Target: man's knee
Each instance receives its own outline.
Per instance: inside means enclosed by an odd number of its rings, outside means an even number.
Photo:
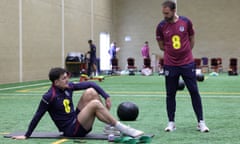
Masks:
[[[98,94],[95,90],[96,89],[90,88],[89,88],[85,90],[80,99],[78,103],[78,106],[77,106],[80,111],[83,107],[87,106],[85,105],[87,104],[91,101],[96,99],[99,100],[100,100],[100,98]]]
[[[88,104],[91,106],[89,107],[102,108],[103,106],[103,105],[101,101],[97,99],[93,99],[95,100],[91,100]]]
[[[90,101],[95,99],[100,100],[101,100],[99,95],[95,89],[93,88],[89,88],[87,89],[86,89],[82,96],[84,101],[87,102],[85,101]]]
[[[93,103],[95,105],[99,105],[100,104],[101,105],[102,104],[99,100],[95,99],[96,100],[93,100],[89,103]]]
[[[84,94],[89,95],[96,96],[94,95],[98,96],[98,94],[94,88],[89,88],[85,90]]]

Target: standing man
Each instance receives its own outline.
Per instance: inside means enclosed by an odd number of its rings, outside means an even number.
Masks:
[[[32,119],[30,123],[27,131],[25,135],[13,136],[12,139],[25,139],[29,138],[43,116],[47,111],[51,118],[60,132],[63,132],[63,135],[67,137],[83,137],[89,133],[92,129],[94,122],[96,118],[103,122],[112,126],[124,134],[134,137],[141,136],[143,132],[127,126],[118,121],[110,114],[109,110],[111,106],[110,96],[99,86],[95,83],[90,81],[77,83],[69,82],[69,77],[68,73],[65,69],[59,68],[52,68],[49,73],[49,80],[53,83],[49,89],[42,97],[37,110]],[[73,103],[73,92],[79,90],[85,90],[82,95],[75,110]],[[99,94],[105,99],[105,105],[103,104]]]
[[[94,72],[94,75],[98,75],[97,71],[96,60],[96,47],[93,43],[92,40],[88,40],[88,44],[89,44],[90,51],[87,52],[90,54],[90,59],[88,65],[88,73],[87,71],[88,76],[89,76],[93,75],[90,73]]]
[[[112,59],[116,59],[117,57],[117,53],[120,49],[121,48],[117,47],[116,42],[112,42],[110,46],[110,48],[108,52],[110,56],[110,61],[111,63]]]
[[[110,60],[114,58],[116,58],[116,54],[117,52],[116,51],[117,47],[116,46],[116,42],[112,42],[110,46],[110,48],[108,52],[110,56]]]
[[[192,23],[188,18],[181,16],[176,15],[176,6],[175,2],[171,1],[165,1],[162,5],[162,12],[164,16],[164,20],[159,23],[156,30],[156,38],[158,42],[159,47],[164,53],[164,64],[165,78],[166,92],[167,96],[166,97],[167,113],[169,122],[165,130],[168,132],[176,130],[175,122],[176,100],[176,95],[179,79],[181,75],[187,87],[191,97],[192,103],[193,108],[196,115],[198,124],[197,129],[202,132],[208,132],[209,130],[204,121],[203,114],[201,99],[198,88],[196,80],[195,65],[192,52],[192,49],[194,45],[194,31]]]

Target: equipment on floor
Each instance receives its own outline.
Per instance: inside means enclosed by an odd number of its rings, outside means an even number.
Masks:
[[[185,84],[183,80],[181,78],[178,83],[177,91],[178,90],[184,90],[185,86]]]
[[[204,81],[204,74],[198,74],[196,75],[197,81],[203,82],[201,81]]]
[[[102,82],[104,80],[104,76],[97,76],[89,77],[89,76],[85,74],[81,74],[79,82],[80,80],[80,82],[92,80],[96,80],[100,82]]]
[[[55,139],[56,138],[68,138],[68,137],[67,137],[63,136],[63,134],[59,132],[33,132],[31,136],[29,137],[32,138],[47,139],[51,138]],[[103,133],[94,133],[92,132],[83,137],[69,137],[70,138],[75,139],[77,138],[82,139],[87,139],[102,140],[106,140],[108,139],[108,135],[107,135]],[[25,132],[14,132],[4,135],[5,138],[11,138],[12,136],[25,135]]]
[[[120,120],[123,121],[135,121],[137,118],[139,113],[139,109],[137,105],[135,103],[131,102],[123,102],[118,106],[117,110],[117,114]]]

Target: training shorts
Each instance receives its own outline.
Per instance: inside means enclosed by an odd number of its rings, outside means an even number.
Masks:
[[[64,133],[64,136],[71,137],[83,137],[87,135],[92,129],[92,127],[90,130],[86,130],[79,122],[77,119],[77,116],[80,111],[78,109],[75,111],[76,115],[76,116],[74,120],[70,126],[69,125],[67,129]]]

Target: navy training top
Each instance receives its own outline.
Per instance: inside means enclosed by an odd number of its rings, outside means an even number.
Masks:
[[[30,123],[27,131],[25,134],[26,137],[30,137],[33,131],[44,114],[47,112],[49,113],[51,118],[54,122],[60,132],[64,132],[74,121],[76,118],[76,116],[72,99],[73,91],[79,90],[83,90],[89,88],[93,88],[105,99],[109,97],[109,95],[99,86],[96,83],[88,81],[87,82],[75,83],[70,82],[69,84],[69,88],[63,90],[54,86],[51,87],[43,96],[36,112],[32,119],[31,123]]]

